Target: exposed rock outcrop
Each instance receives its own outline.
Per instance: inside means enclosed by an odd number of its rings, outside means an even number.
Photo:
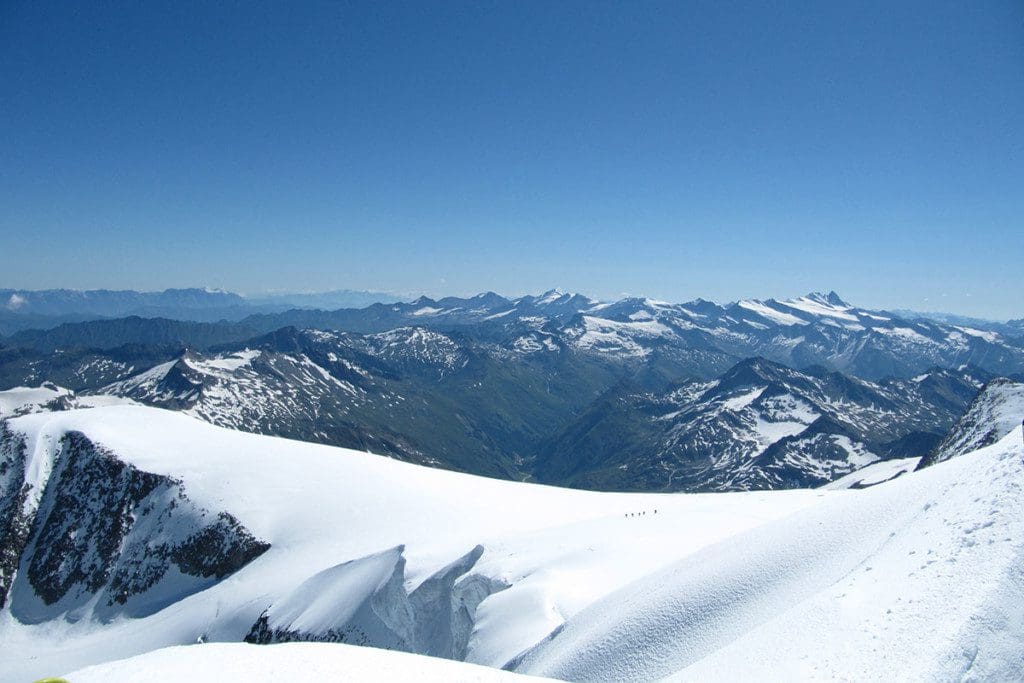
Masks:
[[[25,440],[0,422],[0,604],[9,605],[12,616],[24,623],[37,623],[61,616],[73,621],[88,617],[106,621],[120,615],[134,617],[146,616],[237,571],[271,547],[255,537],[227,511],[210,512],[190,499],[180,480],[139,470],[79,432],[65,432],[54,445],[37,444],[31,463]]]

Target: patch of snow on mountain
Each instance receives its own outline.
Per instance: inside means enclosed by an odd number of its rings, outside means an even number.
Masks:
[[[722,401],[721,405],[724,410],[733,411],[739,411],[745,408],[758,398],[764,391],[767,387],[758,387],[748,392]]]
[[[491,320],[507,316],[515,312],[517,310],[514,306],[513,308],[500,312],[489,315],[482,318],[484,320]]]
[[[858,318],[849,311],[853,310],[848,306],[840,306],[817,300],[806,297],[801,297],[793,299],[787,299],[780,302],[784,306],[805,312],[817,317],[830,317],[853,322],[857,322]]]
[[[873,463],[822,486],[821,488],[833,490],[837,489],[864,488],[878,484],[912,472],[920,461],[921,457],[913,457],[888,460]]]
[[[26,387],[17,387],[0,392],[0,418],[43,409],[46,404],[58,399],[72,397],[74,393],[69,390],[52,384],[48,384],[36,388]]]
[[[996,342],[1000,339],[997,333],[990,331],[984,331],[966,327],[958,326],[956,328],[965,334],[983,339],[989,342]]]
[[[576,341],[577,346],[582,349],[620,353],[624,355],[642,357],[650,353],[648,349],[637,340],[652,340],[660,337],[673,335],[672,331],[665,325],[654,320],[631,322],[622,322],[587,316],[583,316],[583,331]]]
[[[764,303],[754,300],[744,300],[738,302],[738,306],[751,311],[756,314],[780,325],[806,325],[808,322],[794,315],[775,309]]]
[[[831,435],[831,439],[847,453],[846,463],[855,469],[859,469],[878,461],[878,456],[865,449],[863,445],[858,443],[853,442],[850,438],[844,435]]]
[[[540,352],[545,347],[532,335],[525,335],[515,339],[512,345],[515,350],[526,354]]]
[[[255,359],[259,357],[261,352],[257,350],[246,349],[231,355],[225,356],[220,356],[196,362],[196,361],[188,362],[191,366],[201,371],[209,369],[224,370],[222,371],[232,372],[248,365]]]
[[[417,316],[433,316],[442,313],[444,309],[436,308],[434,307],[424,306],[412,312],[412,315]]]
[[[792,421],[766,421],[758,416],[754,428],[760,442],[766,446],[774,443],[785,437],[792,436],[800,433],[806,429],[807,423]]]
[[[902,338],[916,343],[925,344],[932,344],[933,341],[919,332],[911,328],[905,327],[896,327],[892,328],[875,328],[875,332],[891,336]]]
[[[118,393],[139,389],[148,389],[154,387],[163,379],[178,361],[172,360],[157,365],[135,376],[119,382],[115,385],[117,389]]]

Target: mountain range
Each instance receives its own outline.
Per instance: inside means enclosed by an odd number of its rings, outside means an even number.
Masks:
[[[363,309],[297,310],[251,316],[236,322],[207,323],[136,317],[65,324],[51,330],[18,332],[0,347],[0,388],[54,383],[81,396],[102,395],[184,412],[220,426],[370,451],[412,462],[498,477],[609,490],[737,490],[820,485],[878,460],[926,455],[942,439],[984,383],[997,376],[1015,376],[1024,370],[1024,341],[1010,335],[855,308],[832,292],[788,300],[742,301],[725,307],[702,300],[679,305],[633,297],[609,304],[556,290],[512,300],[493,293],[372,305]]]
[[[669,374],[713,377],[739,359],[760,356],[801,369],[815,364],[869,379],[910,377],[933,366],[954,367],[968,363],[998,374],[1010,374],[1024,370],[1024,339],[1010,328],[999,332],[921,319],[906,319],[890,313],[856,308],[831,292],[784,300],[745,300],[723,306],[702,299],[678,305],[635,297],[609,303],[554,290],[541,295],[509,299],[490,292],[469,298],[445,297],[335,310],[301,309],[251,315],[234,322],[199,322],[129,318],[64,324],[48,330],[26,330],[7,336],[4,345],[49,351],[84,347],[110,349],[127,344],[175,344],[202,349],[218,343],[243,340],[287,326],[361,333],[383,332],[401,327],[420,327],[459,334],[529,352],[551,352],[562,349],[618,356],[656,368],[663,365]]]

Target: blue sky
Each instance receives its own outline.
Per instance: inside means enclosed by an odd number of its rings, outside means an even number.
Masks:
[[[9,0],[0,5],[0,287],[151,288],[207,285],[245,292],[358,288],[438,294],[494,290],[512,295],[557,286],[608,298],[627,292],[672,300],[783,296],[828,288],[861,305],[951,311],[997,318],[1024,317],[1024,4],[1016,0],[813,2],[301,2],[50,3]]]

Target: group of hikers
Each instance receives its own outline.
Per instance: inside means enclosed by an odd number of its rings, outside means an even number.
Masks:
[[[630,513],[625,513],[623,517],[637,517],[641,516],[646,515],[646,511],[640,511],[642,512]],[[653,514],[657,514],[657,509],[653,509]]]

